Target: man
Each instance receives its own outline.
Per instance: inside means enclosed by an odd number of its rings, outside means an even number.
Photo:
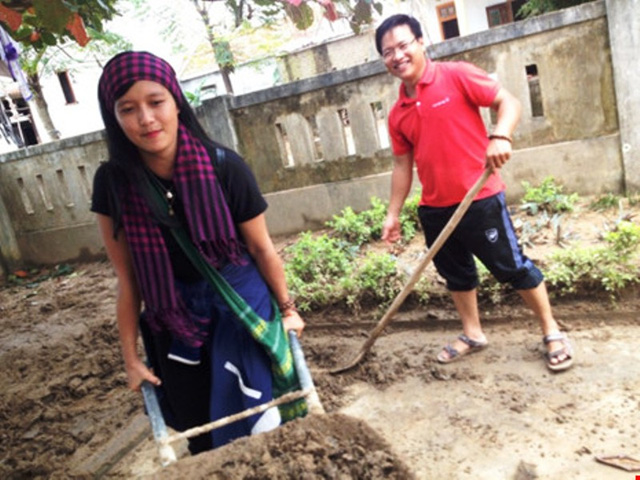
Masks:
[[[498,172],[512,154],[511,135],[520,119],[520,102],[478,67],[464,62],[432,62],[427,58],[420,23],[409,15],[395,15],[385,20],[376,30],[376,47],[383,59],[389,73],[402,81],[398,98],[389,115],[389,130],[395,159],[392,175],[391,197],[382,237],[388,244],[399,240],[401,235],[399,215],[411,187],[414,163],[422,186],[419,214],[428,247],[432,244],[470,188],[487,167],[493,172],[462,220],[433,260],[437,270],[445,280],[462,323],[463,333],[451,344],[444,347],[437,357],[440,363],[449,363],[487,346],[488,342],[482,330],[477,303],[478,277],[473,256],[481,260],[500,282],[508,282],[516,289],[541,322],[546,363],[551,371],[565,370],[573,364],[573,354],[571,345],[553,317],[542,273],[522,252],[517,242],[505,203],[504,185]],[[497,121],[492,133],[488,137],[480,112],[479,107],[490,107],[497,112]]]

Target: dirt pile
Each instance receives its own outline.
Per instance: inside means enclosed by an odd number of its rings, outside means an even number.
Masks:
[[[410,479],[415,478],[407,467],[391,450],[390,446],[370,427],[362,421],[345,415],[336,414],[310,415],[302,419],[298,419],[266,434],[240,439],[222,448],[184,459],[166,468],[153,478],[164,479],[184,478],[197,479],[213,478],[226,479],[272,479],[363,478]]]
[[[138,396],[124,388],[125,379],[113,316],[114,283],[110,267],[104,261],[79,266],[73,274],[0,290],[0,360],[2,367],[0,405],[1,442],[4,447],[0,463],[0,478],[68,478],[69,466],[76,452],[81,453],[99,449],[140,410],[142,403]]]

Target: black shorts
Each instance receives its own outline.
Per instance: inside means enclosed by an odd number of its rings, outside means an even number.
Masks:
[[[479,282],[474,256],[481,261],[500,283],[510,283],[515,290],[525,290],[537,287],[543,280],[542,272],[523,253],[516,236],[506,205],[504,193],[502,192],[493,196],[473,202],[459,224],[434,258],[434,263],[438,272],[447,281],[447,288],[452,291],[468,291],[477,287]],[[418,212],[428,246],[432,245],[456,209],[457,205],[441,208],[420,206]]]

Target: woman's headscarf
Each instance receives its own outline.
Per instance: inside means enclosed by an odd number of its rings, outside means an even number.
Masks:
[[[131,184],[126,192],[126,198],[122,203],[122,220],[146,310],[146,320],[156,332],[165,328],[188,344],[199,346],[203,339],[202,323],[207,323],[208,319],[191,319],[176,291],[170,259],[161,231],[149,205],[149,200],[139,185]],[[234,223],[207,150],[199,139],[179,121],[178,133],[178,145],[174,168],[173,182],[184,207],[186,222],[184,226],[189,233],[193,243],[210,264],[219,267],[229,262],[243,264],[243,251]],[[113,116],[116,101],[137,81],[145,80],[155,82],[167,88],[180,108],[185,100],[173,68],[164,60],[148,52],[124,52],[111,59],[105,66],[99,82],[98,94],[103,109]],[[153,175],[147,168],[147,175]]]
[[[141,80],[153,81],[162,85],[170,91],[180,108],[183,100],[183,95],[175,71],[168,62],[148,52],[131,52],[127,51],[114,56],[105,66],[99,82],[98,92],[100,100],[108,111],[113,114],[116,100],[125,93],[124,88],[129,87],[135,82]]]

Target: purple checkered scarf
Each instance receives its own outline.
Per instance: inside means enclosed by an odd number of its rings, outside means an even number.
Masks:
[[[146,313],[145,319],[153,330],[157,332],[165,329],[188,345],[200,346],[206,336],[208,318],[198,318],[189,313],[176,290],[170,258],[161,232],[144,197],[135,185],[131,185],[122,204],[123,210],[122,219],[138,282],[145,305]],[[181,123],[178,132],[178,145],[173,180],[177,193],[183,204],[188,231],[194,244],[207,261],[217,268],[228,262],[242,264],[243,249],[209,155],[203,144]],[[126,52],[115,57],[106,65],[99,83],[99,95],[104,106],[113,114],[115,102],[122,89],[133,82],[141,80],[150,80],[161,84],[172,93],[179,107],[184,100],[173,69],[167,62],[147,52]]]

